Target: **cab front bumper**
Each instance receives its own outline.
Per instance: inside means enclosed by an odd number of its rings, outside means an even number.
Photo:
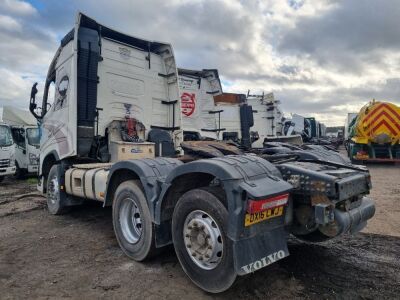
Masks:
[[[28,165],[27,169],[28,173],[37,173],[38,171],[38,165]]]
[[[16,167],[14,166],[12,167],[10,167],[0,168],[0,176],[14,175],[16,171]]]

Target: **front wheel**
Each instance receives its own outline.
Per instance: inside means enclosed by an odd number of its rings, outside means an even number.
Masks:
[[[23,179],[23,178],[25,174],[24,175],[24,170],[20,168],[18,162],[15,163],[16,169],[16,173],[15,171],[14,177],[18,179]]]
[[[220,198],[221,193],[214,192],[209,188],[203,188],[199,189],[195,189],[185,193],[179,200],[174,210],[172,222],[172,236],[175,250],[178,258],[185,272],[195,284],[207,292],[218,293],[227,290],[234,282],[236,278],[236,273],[234,267],[232,241],[226,236],[228,221],[228,212]]]
[[[113,202],[113,221],[114,231],[118,242],[121,248],[127,256],[137,261],[141,261],[155,254],[155,246],[154,231],[150,213],[145,196],[139,182],[134,180],[129,180],[120,184],[116,190]]]
[[[53,165],[49,173],[47,181],[47,195],[46,193],[48,211],[54,215],[58,215],[67,213],[71,209],[67,204],[67,196],[65,191],[61,190],[62,178],[62,169],[60,165]]]

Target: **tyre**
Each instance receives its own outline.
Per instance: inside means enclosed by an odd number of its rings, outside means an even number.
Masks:
[[[47,181],[47,192],[46,194],[48,211],[54,215],[59,215],[67,213],[70,209],[70,207],[66,205],[67,200],[67,196],[65,192],[60,189],[61,184],[63,184],[62,179],[62,169],[60,165],[53,165],[49,173]]]
[[[228,212],[226,208],[223,204],[222,194],[220,189],[206,188],[201,188],[186,192],[178,201],[173,213],[172,226],[172,235],[175,251],[182,267],[185,272],[194,283],[207,292],[216,293],[227,290],[234,282],[236,278],[233,259],[233,249],[231,240],[227,238]]]
[[[0,176],[0,181],[1,183],[4,179],[4,176]]]
[[[154,230],[152,221],[146,198],[142,189],[141,190],[140,181],[131,180],[123,182],[119,185],[115,193],[112,210],[114,231],[119,244],[124,253],[131,258],[137,261],[142,261],[152,256],[156,253],[155,245]]]
[[[18,162],[15,163],[16,169],[16,173],[15,171],[14,177],[18,179],[23,179],[23,178],[25,174],[23,173],[25,173],[23,169],[20,168]]]

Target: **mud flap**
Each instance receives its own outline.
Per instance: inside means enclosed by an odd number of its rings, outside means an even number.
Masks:
[[[287,242],[288,234],[284,227],[280,227],[262,234],[258,234],[254,237],[247,239],[236,241],[233,243],[235,268],[238,275],[244,275],[256,271],[273,263],[289,255],[289,252],[287,246]]]

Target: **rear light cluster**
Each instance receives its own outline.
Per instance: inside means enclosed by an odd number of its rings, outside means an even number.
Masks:
[[[368,152],[367,152],[363,150],[359,150],[361,151],[357,151],[355,157],[360,158],[367,158],[369,157]]]
[[[280,195],[264,199],[256,200],[248,200],[247,211],[247,212],[251,214],[264,211],[270,209],[277,207],[283,206],[287,204],[289,199],[289,195],[288,193]]]

